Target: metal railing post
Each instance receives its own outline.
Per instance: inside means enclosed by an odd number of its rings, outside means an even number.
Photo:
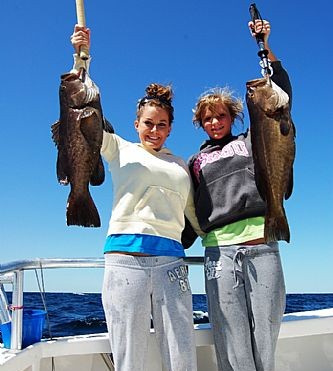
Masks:
[[[22,350],[22,340],[23,318],[23,286],[24,274],[23,270],[19,270],[14,272],[13,290],[12,299],[12,314],[11,337],[11,349],[18,350]]]

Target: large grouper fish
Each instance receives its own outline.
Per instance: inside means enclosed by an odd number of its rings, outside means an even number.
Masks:
[[[103,135],[103,129],[113,133],[112,126],[104,118],[101,107],[99,89],[86,73],[84,69],[77,73],[67,73],[62,75],[59,92],[60,106],[60,119],[51,126],[52,137],[58,149],[57,166],[57,177],[60,184],[72,186],[68,198],[66,215],[67,225],[75,225],[87,227],[99,227],[101,223],[98,211],[89,191],[89,183],[95,186],[103,184],[105,176],[104,168],[100,153]]]
[[[246,101],[250,119],[250,126],[256,185],[261,197],[266,203],[266,209],[264,233],[264,238],[267,243],[273,241],[284,240],[290,243],[290,231],[283,203],[284,199],[288,199],[291,196],[293,187],[293,166],[295,155],[295,128],[290,114],[289,99],[288,95],[267,77],[253,80],[247,82]]]

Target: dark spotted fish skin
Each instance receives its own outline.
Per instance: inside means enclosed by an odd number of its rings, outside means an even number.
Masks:
[[[290,243],[290,231],[283,203],[284,199],[288,199],[291,196],[293,187],[293,165],[295,157],[295,129],[290,112],[289,103],[285,102],[281,107],[281,97],[277,91],[280,89],[273,88],[269,79],[263,78],[247,82],[246,100],[250,118],[250,126],[253,156],[255,171],[255,179],[257,187],[261,197],[266,203],[265,227],[264,236],[266,243],[273,241],[284,240]]]
[[[103,163],[100,154],[104,127],[108,124],[103,116],[98,87],[84,74],[84,70],[79,73],[67,73],[61,76],[61,82],[59,91],[60,105],[60,119],[51,127],[53,139],[58,149],[57,168],[57,175],[59,183],[65,185],[70,184],[70,193],[68,198],[66,215],[67,225],[76,225],[86,227],[99,227],[101,223],[98,211],[89,191],[89,185],[99,185],[103,183],[105,175]]]

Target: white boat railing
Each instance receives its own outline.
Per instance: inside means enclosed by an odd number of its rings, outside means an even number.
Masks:
[[[0,288],[2,288],[1,292],[4,293],[2,284],[12,284],[12,301],[11,305],[8,305],[5,295],[0,295],[1,304],[0,309],[2,312],[2,318],[6,318],[8,314],[8,310],[11,309],[11,350],[21,350],[22,346],[23,311],[23,302],[24,272],[27,270],[46,269],[61,268],[104,268],[104,258],[47,258],[35,258],[37,259],[25,260],[21,260],[0,264]],[[202,265],[204,258],[200,256],[185,257],[184,259],[187,265]]]

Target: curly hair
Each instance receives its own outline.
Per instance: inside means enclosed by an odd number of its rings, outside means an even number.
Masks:
[[[203,93],[199,98],[193,111],[193,124],[197,127],[202,127],[202,115],[207,108],[214,112],[217,105],[222,104],[227,107],[231,116],[233,122],[237,119],[243,123],[244,114],[243,111],[243,103],[242,99],[234,96],[232,91],[228,87],[220,88],[222,87],[218,87],[207,90]]]
[[[163,109],[168,113],[170,124],[174,121],[174,109],[172,105],[173,92],[170,85],[165,86],[160,84],[152,83],[145,88],[146,95],[138,101],[136,115],[138,120],[140,118],[143,108],[146,105],[159,107]]]

